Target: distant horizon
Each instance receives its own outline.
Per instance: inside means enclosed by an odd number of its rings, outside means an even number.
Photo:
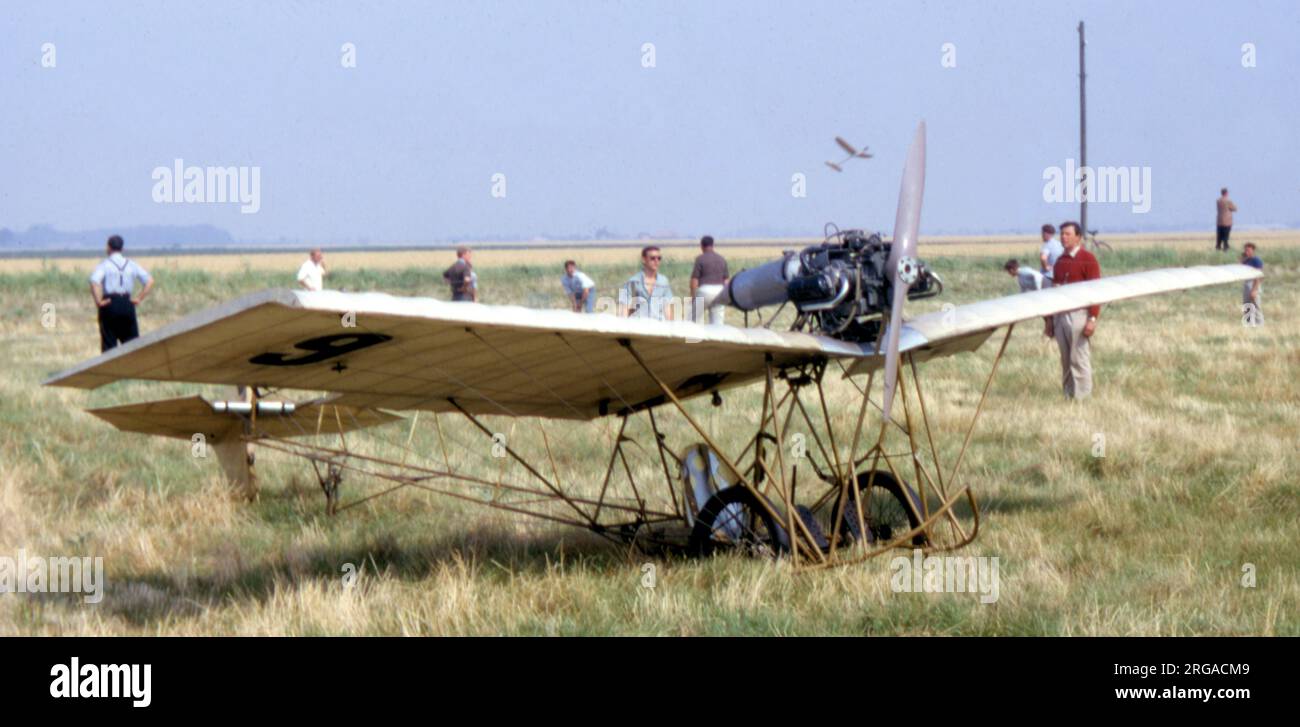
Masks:
[[[76,245],[21,248],[23,243],[6,243],[6,228],[0,228],[0,259],[69,254],[76,255],[100,253],[109,234],[123,234],[128,249],[147,253],[229,251],[286,252],[320,247],[329,250],[388,249],[395,250],[425,247],[450,249],[461,243],[483,245],[484,249],[558,245],[575,242],[577,248],[588,244],[596,248],[602,243],[622,244],[632,247],[641,243],[657,243],[676,246],[691,246],[699,239],[693,236],[635,237],[598,237],[552,236],[477,238],[463,237],[393,241],[380,241],[281,239],[253,240],[232,238],[222,243],[204,242],[132,243],[131,232],[147,228],[164,232],[169,226],[135,226],[89,231],[60,231],[70,235],[96,233],[101,236]],[[942,242],[947,238],[974,238],[994,236],[1036,237],[1040,234],[1036,227],[1020,229],[938,232],[921,236],[921,242]],[[743,245],[767,241],[817,241],[821,235],[807,235],[773,233],[754,235],[714,235],[719,246]],[[1157,230],[1100,230],[1097,237],[1104,239],[1108,234],[1126,236],[1204,234],[1211,241],[1215,230],[1211,228],[1189,226]],[[1287,226],[1242,225],[1233,227],[1237,233],[1300,231],[1299,224]],[[203,226],[219,233],[227,231],[211,226]],[[875,230],[888,239],[888,230]],[[49,229],[53,226],[38,224],[37,228]]]

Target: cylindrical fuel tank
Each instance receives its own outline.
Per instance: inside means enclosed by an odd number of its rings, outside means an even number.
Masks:
[[[788,300],[787,286],[789,280],[798,275],[801,264],[798,255],[789,250],[781,258],[754,268],[744,270],[732,277],[723,293],[719,297],[717,302],[727,304],[742,310],[754,310],[761,307],[780,304]]]

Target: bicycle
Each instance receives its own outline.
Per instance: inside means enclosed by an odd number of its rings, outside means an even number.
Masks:
[[[1108,243],[1103,240],[1098,240],[1096,237],[1098,230],[1088,230],[1085,239],[1087,245],[1090,245],[1093,251],[1098,252],[1104,250],[1108,252],[1114,252],[1113,247]]]

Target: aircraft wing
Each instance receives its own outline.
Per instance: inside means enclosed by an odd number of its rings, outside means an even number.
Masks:
[[[252,386],[332,392],[332,405],[361,408],[455,410],[451,399],[471,413],[573,419],[588,419],[663,402],[661,391],[621,342],[627,341],[678,397],[693,396],[764,379],[766,356],[779,366],[824,358],[855,358],[870,355],[871,347],[808,334],[662,321],[393,296],[379,293],[312,292],[275,289],[251,294],[183,318],[52,377],[45,384],[91,389],[123,378]]]
[[[94,409],[88,411],[120,430],[190,440],[195,433],[203,433],[211,442],[219,442],[231,436],[237,439],[243,431],[242,423],[246,417],[229,411],[223,411],[201,396],[186,397]],[[335,406],[330,399],[297,404],[292,410],[276,415],[265,414],[258,417],[258,432],[274,436],[287,437],[342,433],[365,427],[381,425],[401,418],[383,411]]]
[[[1010,324],[1111,302],[1210,285],[1249,280],[1263,276],[1260,270],[1240,264],[1152,270],[1110,277],[978,302],[918,316],[905,322],[900,331],[900,352],[911,352],[917,362],[977,349],[996,329]],[[876,370],[883,366],[884,355],[873,355],[855,361],[850,365],[848,375],[855,375]]]

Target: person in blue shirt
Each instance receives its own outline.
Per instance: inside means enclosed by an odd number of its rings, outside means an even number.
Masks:
[[[1045,276],[1038,271],[1026,266],[1021,266],[1018,260],[1012,259],[1005,263],[1004,268],[1010,276],[1017,279],[1019,290],[1021,293],[1044,289],[1045,285]]]
[[[1057,231],[1055,226],[1049,223],[1042,226],[1041,233],[1043,244],[1040,250],[1040,271],[1044,278],[1043,287],[1051,287],[1054,267],[1056,262],[1065,252],[1063,245],[1056,236]]]
[[[576,260],[567,260],[564,264],[565,275],[560,279],[572,311],[590,313],[594,312],[595,295],[594,282],[590,277],[576,267]]]
[[[674,315],[671,286],[667,276],[659,272],[662,255],[660,248],[656,246],[649,246],[642,249],[642,270],[629,278],[620,291],[619,300],[619,315],[645,317],[658,320],[672,320]]]

